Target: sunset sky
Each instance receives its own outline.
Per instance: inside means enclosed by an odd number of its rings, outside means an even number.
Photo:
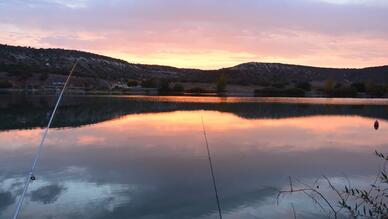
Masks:
[[[5,44],[49,48],[61,48],[83,50],[119,58],[130,62],[210,69],[228,67],[245,62],[255,61],[262,62],[277,62],[318,66],[343,67],[362,67],[388,64],[388,0],[382,0],[125,0],[0,0],[0,43]]]

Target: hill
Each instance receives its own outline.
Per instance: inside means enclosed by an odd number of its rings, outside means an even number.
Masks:
[[[242,80],[246,80],[249,78],[255,81],[319,81],[330,80],[342,82],[364,82],[369,80],[380,83],[381,82],[388,82],[388,66],[371,67],[359,69],[343,68],[327,68],[306,66],[274,63],[262,63],[253,62],[234,66],[236,67],[225,69],[230,72],[229,75],[238,73]]]
[[[388,83],[388,66],[373,67],[360,69],[325,68],[275,63],[264,63],[254,62],[241,64],[233,67],[214,70],[185,69],[166,66],[137,64],[131,63],[118,59],[86,52],[72,50],[56,49],[37,49],[29,47],[24,47],[5,45],[0,44],[0,79],[7,79],[13,81],[27,80],[32,77],[39,78],[43,81],[49,76],[54,75],[66,75],[76,59],[80,59],[79,66],[76,68],[75,75],[81,78],[88,78],[89,81],[84,83],[91,83],[92,80],[117,81],[125,81],[129,79],[138,80],[154,79],[159,80],[164,79],[175,82],[197,82],[212,83],[222,74],[226,75],[229,84],[258,85],[265,83],[282,83],[312,81],[323,81],[328,79],[340,82],[359,82],[374,81],[378,83]]]

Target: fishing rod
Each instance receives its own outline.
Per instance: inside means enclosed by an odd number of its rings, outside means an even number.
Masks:
[[[218,194],[218,191],[215,176],[212,162],[211,155],[208,142],[207,135],[204,123],[203,116],[201,115],[202,126],[204,138],[205,140],[208,157],[210,170],[211,174],[211,176],[213,184],[214,191],[216,199],[217,205],[218,210],[219,218],[222,219],[222,214],[220,202]]]
[[[27,175],[25,182],[24,188],[20,198],[16,206],[15,212],[14,213],[12,219],[17,219],[18,216],[21,208],[30,183],[36,179],[34,175],[35,168],[38,161],[47,135],[50,128],[63,95],[69,81],[79,61],[79,59],[77,59],[73,65],[73,66],[68,76],[59,96],[48,123],[44,131],[42,136],[41,141],[36,152],[30,171]]]

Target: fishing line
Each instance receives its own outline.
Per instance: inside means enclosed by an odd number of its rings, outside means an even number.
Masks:
[[[35,168],[40,156],[41,152],[43,146],[50,127],[54,118],[60,102],[68,83],[79,61],[79,59],[77,59],[72,68],[68,76],[59,96],[48,123],[48,124],[43,133],[40,144],[39,145],[33,161],[31,169],[26,178],[24,188],[20,198],[18,202],[14,213],[12,219],[17,219],[18,216],[26,194],[29,186],[30,182],[35,180],[35,176],[33,175]]]
[[[212,162],[211,155],[208,142],[207,135],[204,123],[203,117],[201,114],[201,117],[203,133],[206,145],[208,157],[210,170],[213,184],[213,186],[215,194],[217,205],[219,216],[220,219],[222,219],[222,215],[220,203],[216,181],[214,171]]]

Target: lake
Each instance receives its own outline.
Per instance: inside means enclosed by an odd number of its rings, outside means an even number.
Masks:
[[[31,184],[19,217],[32,219],[39,218],[138,218],[142,219],[165,218],[218,218],[216,201],[213,190],[201,120],[202,116],[207,134],[224,218],[293,218],[293,205],[298,218],[324,218],[325,214],[305,195],[286,195],[276,202],[277,191],[289,188],[289,177],[308,183],[324,175],[328,177],[340,188],[348,182],[362,186],[370,184],[376,174],[381,163],[374,154],[375,150],[387,153],[388,101],[380,99],[329,99],[189,97],[65,96],[50,131],[35,173],[37,180]],[[15,203],[22,190],[24,179],[30,167],[35,152],[55,101],[55,96],[36,96],[0,95],[0,218],[10,218],[15,207]],[[381,123],[379,131],[372,128],[376,119]],[[329,188],[322,183],[322,194]]]

